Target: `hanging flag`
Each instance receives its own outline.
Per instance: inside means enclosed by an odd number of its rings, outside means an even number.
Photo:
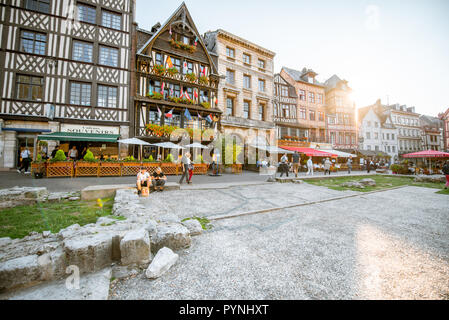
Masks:
[[[171,58],[172,57],[168,56],[166,61],[166,65],[167,64],[169,68],[173,68],[173,64],[171,60]]]
[[[188,66],[187,61],[184,61],[183,66],[183,73],[186,74],[187,74],[188,68]]]
[[[170,118],[174,117],[173,116],[173,110],[175,109],[171,109],[166,115],[165,113],[165,117]]]
[[[181,86],[180,98],[182,99],[184,96],[183,87]]]
[[[202,118],[202,116],[197,112],[198,119],[201,120]]]
[[[160,119],[162,117],[162,113],[159,107],[157,107],[158,111],[158,118]]]
[[[161,88],[161,92],[162,96],[164,93],[164,87],[165,83],[163,82],[162,81]]]
[[[201,75],[204,76],[206,75],[206,67],[205,66],[201,66]]]
[[[187,99],[188,100],[190,101],[191,99],[187,91],[186,92],[185,90],[184,95]]]
[[[196,89],[194,89],[194,94],[193,94],[196,99],[198,98],[198,90]]]
[[[197,46],[198,38],[197,36],[195,39],[195,41],[194,45]]]
[[[173,90],[173,87],[170,87],[170,96],[173,97],[173,92],[174,94]]]
[[[207,122],[212,123],[213,121],[211,114],[207,116],[206,119]]]
[[[170,24],[169,34],[172,35],[172,31],[171,26]]]
[[[218,100],[216,96],[214,98],[214,102],[217,107],[218,104]]]
[[[188,109],[186,107],[185,112],[184,114],[186,118],[190,121],[192,121],[192,118],[190,113]]]

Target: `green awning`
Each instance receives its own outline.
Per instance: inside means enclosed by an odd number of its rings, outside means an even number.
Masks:
[[[120,135],[106,134],[97,134],[79,133],[57,132],[52,133],[44,135],[38,135],[38,140],[42,140],[65,141],[74,141],[95,142],[116,142]]]

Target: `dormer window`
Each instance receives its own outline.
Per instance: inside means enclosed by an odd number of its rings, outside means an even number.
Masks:
[[[312,84],[314,83],[314,79],[313,78],[309,76],[308,78],[308,82]]]

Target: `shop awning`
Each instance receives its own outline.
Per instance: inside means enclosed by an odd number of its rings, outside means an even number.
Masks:
[[[442,152],[433,150],[427,150],[425,151],[424,151],[413,153],[406,154],[402,155],[402,157],[407,158],[449,158],[449,153]]]
[[[57,132],[52,133],[44,135],[38,135],[38,140],[42,140],[65,141],[73,141],[94,142],[116,142],[120,135],[106,134],[97,134],[79,133]]]
[[[337,157],[337,155],[332,153],[322,151],[311,148],[299,147],[285,147],[285,146],[281,148],[283,148],[292,151],[297,151],[300,153],[302,153],[308,156],[317,157]]]

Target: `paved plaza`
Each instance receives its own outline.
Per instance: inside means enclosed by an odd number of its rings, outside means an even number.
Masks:
[[[149,281],[141,274],[133,278],[119,281],[111,290],[110,299],[449,299],[449,203],[447,195],[436,194],[436,189],[409,187],[366,194],[350,191],[337,191],[307,184],[273,184],[257,186],[238,187],[219,190],[205,190],[177,191],[155,195],[152,199],[143,201],[147,208],[184,217],[196,215],[212,218],[218,215],[299,204],[304,204],[294,208],[213,221],[213,228],[200,236],[194,237],[191,248],[180,252],[180,260],[170,271],[157,280]],[[334,198],[339,200],[324,201]]]

